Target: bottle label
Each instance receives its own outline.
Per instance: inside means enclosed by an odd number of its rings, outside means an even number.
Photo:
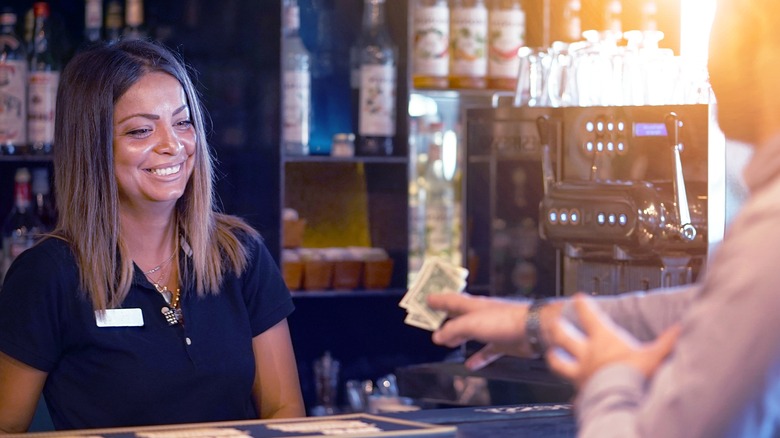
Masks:
[[[390,137],[395,135],[395,109],[396,87],[396,74],[394,65],[362,65],[360,71],[360,92],[359,135],[364,136]]]
[[[86,2],[85,11],[85,28],[90,29],[97,29],[101,28],[102,24],[102,1],[98,0],[90,0]]]
[[[416,10],[414,20],[414,70],[415,74],[443,77],[448,75],[449,63],[449,12],[446,6],[424,7]]]
[[[311,92],[311,79],[310,74],[306,71],[285,71],[283,74],[283,91],[282,134],[284,143],[293,143],[307,145],[309,142],[311,103],[310,90]]]
[[[20,145],[25,144],[27,139],[26,130],[27,119],[26,100],[26,65],[25,61],[8,60],[0,63],[0,144],[13,145]]]
[[[487,73],[487,37],[488,19],[487,8],[455,8],[452,13],[452,28],[451,32],[452,50],[452,68],[451,75],[477,77],[485,77]]]
[[[518,78],[520,60],[517,53],[524,44],[525,34],[525,14],[520,10],[500,10],[492,11],[490,15],[490,39],[488,75],[494,78]]]
[[[300,27],[300,15],[298,6],[290,6],[285,10],[284,21],[285,31],[289,32],[293,31],[297,31]]]
[[[31,201],[31,197],[30,186],[29,182],[23,183],[16,182],[14,186],[14,198],[15,206],[20,210],[25,210],[29,208]]]
[[[55,108],[57,90],[59,81],[59,72],[53,71],[36,71],[30,73],[28,81],[28,135],[29,143],[34,144],[53,144],[54,134]]]

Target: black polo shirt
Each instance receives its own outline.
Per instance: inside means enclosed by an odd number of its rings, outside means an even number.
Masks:
[[[79,291],[77,265],[66,242],[51,238],[28,250],[17,258],[8,272],[0,296],[0,351],[49,374],[43,392],[56,429],[73,429],[233,420],[256,418],[251,392],[255,367],[251,339],[286,318],[293,310],[292,300],[274,261],[260,240],[250,241],[251,259],[244,276],[227,275],[219,295],[197,297],[192,287],[184,287],[181,302],[184,324],[169,326],[161,310],[167,304],[136,265],[133,284],[122,309],[140,309],[143,326],[98,327],[94,311],[85,294]],[[189,263],[185,250],[180,251],[181,264]],[[140,318],[134,317],[120,325],[131,325]]]

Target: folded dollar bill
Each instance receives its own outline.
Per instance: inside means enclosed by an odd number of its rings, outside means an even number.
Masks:
[[[406,309],[408,314],[405,320],[406,324],[423,329],[432,331],[438,329],[447,317],[445,312],[431,309],[426,301],[428,295],[442,293],[460,293],[465,289],[468,270],[455,265],[444,259],[435,257],[425,259],[421,268],[412,285],[400,301],[399,306]]]

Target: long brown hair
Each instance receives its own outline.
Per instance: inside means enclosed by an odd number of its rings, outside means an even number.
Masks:
[[[53,234],[68,241],[78,263],[81,289],[89,296],[96,310],[120,306],[129,291],[133,276],[133,263],[126,251],[120,230],[118,189],[114,173],[113,138],[113,108],[121,96],[144,75],[151,72],[164,72],[177,79],[185,91],[197,137],[194,170],[183,195],[177,202],[178,231],[192,248],[192,270],[180,273],[182,283],[193,282],[198,295],[210,293],[216,294],[226,272],[231,269],[238,274],[247,266],[248,252],[238,233],[243,232],[254,238],[258,237],[257,233],[240,218],[219,213],[216,208],[213,184],[214,162],[205,134],[203,109],[185,63],[171,51],[153,41],[129,40],[94,46],[79,53],[67,64],[61,75],[56,108],[54,168],[59,221]]]

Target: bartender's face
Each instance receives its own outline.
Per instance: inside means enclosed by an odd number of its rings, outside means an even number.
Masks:
[[[146,74],[120,97],[114,108],[114,134],[113,141],[115,174],[119,190],[120,201],[125,208],[146,208],[163,203],[173,205],[183,194],[194,166],[196,145],[196,136],[183,87],[174,77],[159,71]]]

